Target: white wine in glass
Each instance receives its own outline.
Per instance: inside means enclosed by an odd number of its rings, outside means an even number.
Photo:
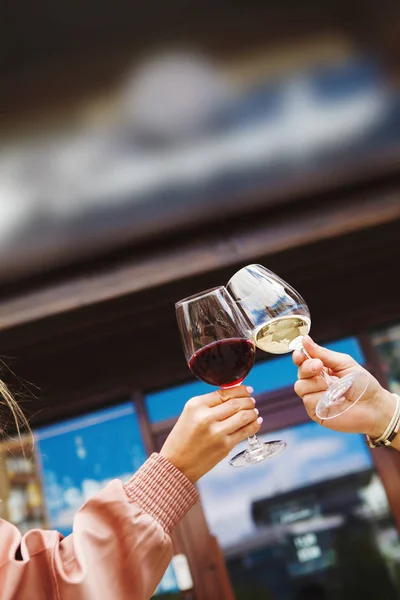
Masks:
[[[254,331],[253,335],[255,343],[261,350],[274,354],[285,354],[295,349],[296,341],[309,333],[311,326],[311,322],[309,318],[303,315],[295,315],[291,316],[283,316],[272,319]]]

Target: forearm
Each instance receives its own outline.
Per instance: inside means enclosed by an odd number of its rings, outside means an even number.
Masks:
[[[124,487],[120,481],[110,482],[103,491],[87,502],[77,513],[74,520],[73,534],[64,539],[55,531],[31,531],[22,538],[17,529],[10,524],[0,520],[0,599],[5,600],[29,600],[33,598],[56,597],[62,600],[84,600],[107,597],[122,600],[148,600],[152,595],[172,557],[171,531],[187,512],[198,500],[198,495],[192,484],[167,460],[154,454]]]

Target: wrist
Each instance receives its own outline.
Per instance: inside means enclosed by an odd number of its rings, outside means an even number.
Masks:
[[[148,513],[156,519],[169,534],[173,529],[199,499],[197,491],[189,481],[164,456],[153,454],[135,474],[128,483],[124,486],[126,494],[131,502],[137,504],[144,512]]]
[[[160,452],[160,455],[166,459],[183,475],[193,484],[197,482],[200,477],[196,474],[196,469],[190,469],[185,463],[182,456],[179,456],[172,452],[168,452],[168,449],[163,447]]]
[[[368,434],[372,440],[378,439],[384,432],[393,416],[396,406],[396,397],[390,392],[380,387],[380,392],[377,396],[374,408],[375,414],[373,425],[370,432]]]

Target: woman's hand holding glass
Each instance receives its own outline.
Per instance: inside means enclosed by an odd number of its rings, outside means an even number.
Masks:
[[[302,340],[308,334],[311,327],[311,317],[307,304],[299,293],[277,275],[261,265],[248,265],[237,272],[230,280],[227,285],[228,290],[251,325],[252,336],[256,344],[261,350],[275,354],[281,354],[299,350],[306,352]],[[321,419],[334,419],[355,406],[367,390],[369,380],[363,371],[349,372],[339,380],[333,380],[326,371],[321,370],[320,375],[325,381],[326,385],[324,393],[320,395],[318,402],[315,408],[316,415]]]
[[[255,406],[255,401],[251,396],[253,389],[242,385],[223,390],[218,390],[202,396],[195,397],[188,401],[180,417],[161,450],[161,454],[179,469],[190,481],[195,482],[229,454],[236,445],[259,431],[262,421]]]
[[[395,409],[396,401],[394,395],[382,387],[373,375],[356,362],[351,356],[326,349],[316,344],[308,335],[303,340],[304,347],[307,353],[311,358],[307,358],[302,351],[294,351],[293,360],[298,367],[298,380],[295,385],[295,391],[302,400],[311,419],[331,429],[348,433],[360,433],[368,435],[372,439],[377,439],[382,435],[391,419]],[[316,414],[316,407],[327,388],[327,383],[319,374],[324,367],[335,381],[351,374],[363,373],[364,378],[368,379],[368,385],[365,392],[352,410],[344,412],[333,419],[321,421]],[[357,386],[361,379],[356,377],[353,384],[357,390]],[[395,441],[392,446],[400,448],[400,441]],[[358,391],[362,391],[361,387]]]
[[[186,360],[193,374],[203,382],[228,390],[241,384],[253,367],[255,356],[255,346],[250,333],[248,323],[225,287],[221,286],[181,300],[176,305],[176,314]],[[248,448],[231,459],[230,465],[240,467],[261,462],[275,455],[285,448],[285,443],[280,441],[262,443],[253,433],[248,438]]]

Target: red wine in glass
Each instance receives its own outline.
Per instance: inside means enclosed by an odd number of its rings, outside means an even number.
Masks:
[[[199,379],[211,385],[223,388],[228,388],[241,384],[252,368],[254,363],[255,355],[255,344],[250,340],[239,338],[230,338],[216,341],[204,347],[195,353],[189,361],[189,367],[194,375]]]
[[[187,364],[195,376],[206,383],[224,388],[232,387],[241,384],[253,366],[255,357],[255,346],[250,334],[249,325],[236,303],[225,287],[221,286],[181,300],[176,305],[176,314]],[[230,464],[236,467],[245,466],[263,461],[282,451],[287,444],[280,441],[261,443],[254,434],[248,440],[248,447],[230,460]]]

